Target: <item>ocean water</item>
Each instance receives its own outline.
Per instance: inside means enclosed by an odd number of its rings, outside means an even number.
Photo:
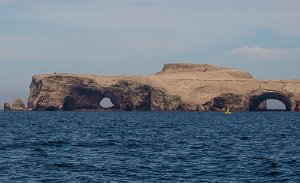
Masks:
[[[229,117],[222,113],[154,112],[36,112],[0,112],[0,183],[13,182],[151,182],[250,182],[256,183],[261,182],[300,182],[300,113],[286,112],[253,112],[235,113]]]

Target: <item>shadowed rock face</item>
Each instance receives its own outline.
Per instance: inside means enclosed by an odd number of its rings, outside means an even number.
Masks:
[[[46,111],[58,111],[62,110],[66,111],[79,110],[106,110],[106,108],[101,107],[100,103],[102,99],[106,97],[109,98],[114,105],[114,106],[108,110],[129,111],[164,111],[181,110],[182,101],[179,96],[168,95],[164,90],[151,87],[151,86],[127,80],[121,80],[108,87],[99,85],[91,80],[82,78],[82,80],[73,76],[65,76],[46,77],[50,80],[38,81],[34,79],[31,85],[32,92],[29,98],[28,106],[33,110]],[[61,88],[57,85],[58,90],[54,90],[50,93],[43,90],[44,87],[49,89],[49,83],[53,84],[56,81],[63,81],[69,83]],[[45,81],[47,86],[43,86]],[[50,97],[55,96],[57,97]]]
[[[9,103],[5,102],[4,104],[4,108],[3,106],[4,111],[11,111],[11,108]]]
[[[163,91],[150,87],[150,86],[130,81],[121,81],[109,87],[94,88],[75,86],[77,87],[72,88],[70,94],[65,97],[62,104],[62,109],[66,111],[73,110],[98,110],[105,109],[100,106],[101,100],[106,97],[109,98],[114,105],[110,110],[136,111],[165,110],[177,110],[180,106],[181,102],[180,97],[173,96],[169,96]],[[61,110],[59,107],[57,110]],[[55,108],[55,106],[52,107]]]
[[[33,76],[30,88],[30,95],[28,101],[28,108],[40,111],[52,111],[93,110],[100,111],[104,110],[127,111],[223,111],[227,107],[237,111],[253,111],[266,108],[265,100],[270,99],[276,99],[281,101],[286,105],[286,109],[292,111],[299,111],[300,89],[300,80],[278,81],[263,81],[254,79],[249,73],[235,69],[215,67],[211,65],[191,64],[166,64],[161,72],[154,75],[146,76],[106,76],[84,75],[62,74],[39,75]],[[100,102],[105,97],[109,98],[114,106],[108,109],[101,107]]]

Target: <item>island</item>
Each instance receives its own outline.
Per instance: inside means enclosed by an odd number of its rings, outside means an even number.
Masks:
[[[16,101],[19,105],[12,107],[7,103],[4,104],[4,110],[58,111],[225,111],[226,107],[234,111],[254,111],[266,109],[266,99],[275,99],[281,101],[285,106],[287,111],[299,111],[300,95],[300,80],[261,80],[255,79],[250,73],[236,69],[220,67],[207,64],[177,64],[165,64],[162,70],[156,74],[143,76],[103,76],[76,74],[68,74],[60,73],[37,75],[33,76],[30,86],[30,91],[27,107],[23,107],[21,100]],[[108,98],[112,102],[113,106],[107,108],[100,105],[100,103],[104,98]]]

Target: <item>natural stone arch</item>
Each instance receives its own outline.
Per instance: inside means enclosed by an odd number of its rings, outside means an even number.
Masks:
[[[86,88],[74,88],[71,93],[71,95],[65,97],[63,103],[63,110],[65,111],[80,110],[101,110],[105,109],[100,104],[101,100],[105,98],[109,98],[114,105],[108,109],[117,109],[119,106],[117,101],[114,100],[118,100],[118,98],[114,96],[107,95],[105,91],[101,90],[93,90]]]
[[[95,89],[79,87],[73,88],[69,95],[64,98],[63,102],[63,106],[62,111],[84,110],[90,110],[101,111],[106,110],[129,111],[150,111],[151,109],[152,91],[153,89],[145,85],[141,85],[134,83],[133,84],[126,82],[121,82],[109,88],[103,88]],[[103,107],[100,103],[104,98],[108,98],[114,106],[107,108]],[[129,88],[132,87],[132,89]]]
[[[289,95],[287,95],[277,92],[266,92],[266,93],[259,94],[261,95],[251,97],[249,104],[249,111],[257,111],[260,104],[269,99],[274,99],[280,101],[285,105],[286,109],[286,111],[291,111],[292,109],[292,103],[290,99]]]

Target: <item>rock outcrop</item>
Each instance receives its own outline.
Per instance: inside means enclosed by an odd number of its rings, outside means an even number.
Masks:
[[[27,108],[26,108],[24,103],[23,102],[21,98],[18,97],[16,98],[14,103],[12,103],[11,108],[11,110],[18,111],[23,110],[27,110]]]
[[[28,108],[32,110],[45,111],[97,110],[136,111],[223,111],[227,106],[237,111],[253,111],[266,108],[265,101],[268,99],[276,99],[281,101],[285,104],[288,111],[295,111],[299,110],[300,93],[300,80],[289,80],[285,81],[281,80],[262,81],[254,78],[247,72],[236,69],[230,69],[204,64],[166,64],[161,72],[148,76],[103,76],[87,75],[59,74],[39,75],[33,76],[30,88],[30,95],[28,101]],[[101,106],[100,103],[103,98],[109,98],[114,106],[108,109]]]
[[[13,103],[12,104],[11,106],[8,102],[5,102],[4,104],[4,111],[22,111],[27,110],[27,109],[21,98],[17,97]]]
[[[11,108],[9,103],[7,102],[5,102],[4,105],[3,109],[5,110],[3,111],[11,111]]]

